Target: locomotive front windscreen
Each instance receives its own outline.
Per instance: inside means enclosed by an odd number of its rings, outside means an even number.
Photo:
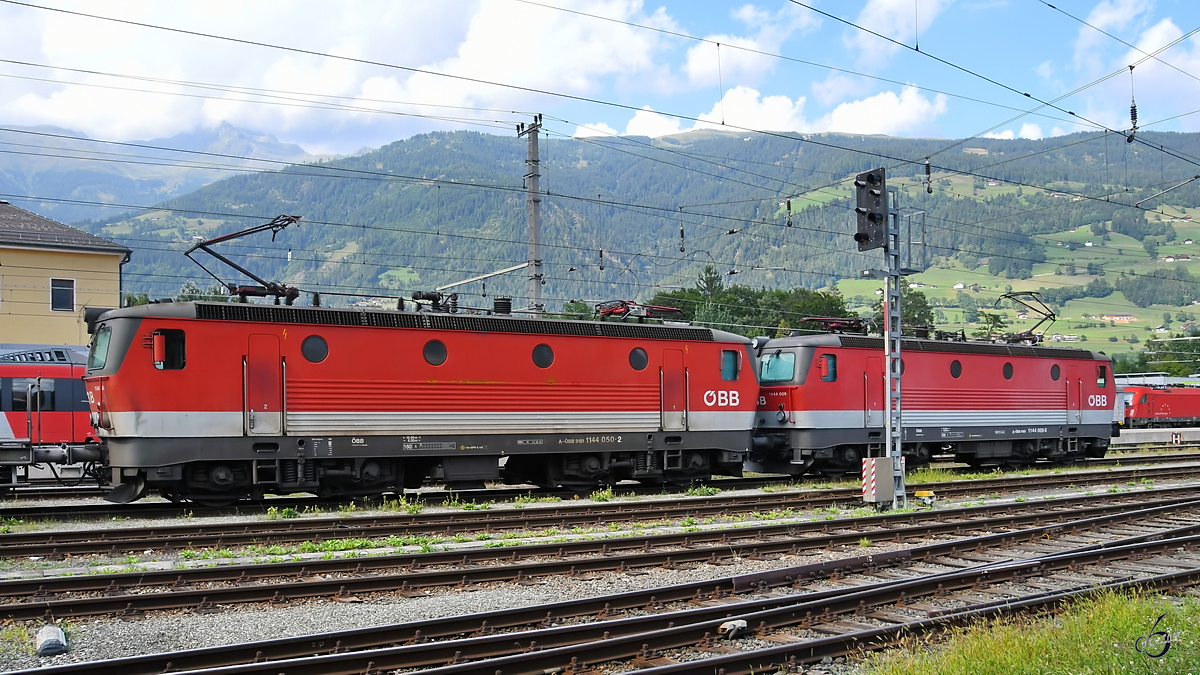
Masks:
[[[104,325],[97,330],[92,340],[89,351],[87,366],[88,370],[102,369],[106,364],[111,335],[111,330],[109,326]]]
[[[778,351],[766,354],[762,357],[760,382],[764,384],[776,382],[790,382],[795,376],[796,353],[790,352]]]

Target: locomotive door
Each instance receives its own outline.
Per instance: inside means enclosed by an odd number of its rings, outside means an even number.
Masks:
[[[679,350],[665,350],[663,354],[663,365],[660,375],[661,380],[662,426],[662,431],[682,431],[686,429],[687,402],[686,377],[686,371],[684,367],[683,352]]]
[[[865,427],[880,426],[884,425],[884,417],[883,402],[884,398],[883,379],[883,369],[882,360],[877,357],[869,357],[867,361],[866,370],[864,374],[865,420]]]
[[[244,368],[245,408],[245,424],[248,435],[280,435],[282,427],[282,386],[280,353],[278,337],[274,335],[250,335]]]
[[[1079,367],[1073,365],[1067,367],[1067,375],[1066,379],[1067,393],[1067,424],[1082,424],[1082,380]]]

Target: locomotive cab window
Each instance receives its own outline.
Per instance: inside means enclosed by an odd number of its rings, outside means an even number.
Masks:
[[[1107,374],[1107,367],[1103,365],[1098,366],[1097,379],[1097,386],[1100,388],[1106,388],[1108,379]]]
[[[837,378],[837,357],[833,354],[823,354],[819,356],[818,365],[818,370],[821,376],[821,380],[827,382],[834,382]]]
[[[1143,393],[1139,399],[1138,402],[1139,405],[1148,403],[1148,394],[1144,393]]]
[[[760,382],[765,384],[775,382],[786,382],[794,380],[796,355],[791,352],[777,351],[773,353],[763,355],[760,370]]]
[[[185,332],[177,329],[159,329],[152,334],[152,344],[154,355],[154,365],[157,370],[181,370],[186,366],[185,347]]]
[[[730,350],[723,350],[721,353],[721,376],[724,381],[737,381],[739,373],[739,352]]]

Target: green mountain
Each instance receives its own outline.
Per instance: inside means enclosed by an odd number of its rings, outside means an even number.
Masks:
[[[273,136],[242,130],[225,123],[219,127],[143,141],[130,141],[130,145],[115,145],[89,140],[81,133],[49,126],[0,128],[0,139],[7,151],[0,154],[0,193],[18,196],[27,195],[60,200],[73,200],[78,203],[47,201],[26,205],[43,215],[64,222],[112,217],[114,213],[126,211],[96,204],[150,204],[190,192],[234,173],[238,167],[254,169],[272,165],[249,161],[254,159],[296,163],[316,159],[297,145],[279,142]],[[234,156],[243,159],[199,156],[153,148],[169,148]]]
[[[1186,279],[1170,282],[1181,292],[1158,298],[1129,282],[1162,269],[1164,252],[1183,245],[1180,218],[1200,204],[1200,188],[1193,182],[1145,203],[1163,214],[1131,209],[1130,205],[1196,174],[1200,134],[1139,133],[1137,144],[1095,133],[1038,140],[973,139],[963,142],[833,134],[754,134],[702,131],[660,138],[553,139],[542,142],[543,232],[547,306],[554,310],[567,300],[647,299],[660,292],[691,286],[707,264],[726,274],[726,283],[779,288],[838,286],[860,311],[868,312],[877,282],[854,281],[862,270],[883,265],[880,252],[857,253],[853,240],[853,189],[847,179],[867,169],[885,165],[903,209],[924,211],[924,251],[932,268],[925,276],[948,284],[929,296],[948,323],[972,317],[958,302],[959,290],[985,310],[1006,285],[1015,289],[1086,285],[1102,277],[1132,301],[1190,303],[1198,289]],[[135,250],[127,271],[126,289],[159,297],[176,295],[184,282],[214,283],[180,254],[196,240],[260,224],[283,212],[304,218],[271,241],[265,234],[221,245],[220,250],[266,279],[286,281],[308,291],[403,295],[519,264],[527,259],[525,140],[467,131],[420,135],[356,157],[230,177],[163,203],[160,211],[85,225]],[[523,304],[527,284],[523,271],[458,287],[461,305],[490,307],[492,295],[504,294]],[[925,158],[935,167],[926,187]],[[1122,283],[1119,270],[1132,271]]]

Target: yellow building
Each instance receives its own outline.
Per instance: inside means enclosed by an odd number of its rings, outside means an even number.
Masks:
[[[129,260],[130,250],[115,243],[70,227],[17,207],[6,201],[0,201],[0,343],[63,345],[84,345],[89,341],[83,314],[88,307],[116,308],[120,306],[122,283],[122,265]]]

